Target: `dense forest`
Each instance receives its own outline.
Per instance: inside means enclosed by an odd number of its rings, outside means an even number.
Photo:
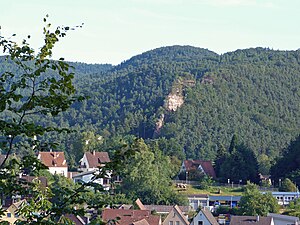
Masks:
[[[74,104],[72,108],[55,119],[45,117],[40,122],[45,124],[54,123],[61,127],[69,127],[80,132],[68,134],[60,134],[59,138],[62,148],[75,163],[86,148],[83,143],[84,139],[92,137],[100,142],[94,146],[107,150],[114,144],[112,140],[116,140],[127,135],[137,136],[149,141],[154,139],[158,141],[162,150],[167,154],[181,158],[188,158],[215,159],[220,146],[229,147],[231,139],[234,133],[238,134],[241,143],[254,151],[259,161],[263,160],[269,162],[280,154],[290,141],[296,138],[300,132],[300,50],[294,51],[277,51],[261,48],[246,49],[219,55],[209,50],[187,46],[173,46],[155,49],[133,57],[117,66],[107,65],[93,65],[81,63],[70,63],[75,73],[75,85],[79,94],[83,94],[90,97],[85,101]],[[0,72],[16,69],[14,65],[2,57],[0,61]],[[183,104],[173,109],[168,108],[170,94],[182,100]],[[161,125],[157,126],[159,120]]]

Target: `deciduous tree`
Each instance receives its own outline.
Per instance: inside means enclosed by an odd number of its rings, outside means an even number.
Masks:
[[[252,183],[247,183],[247,184],[244,188],[244,192],[239,204],[240,208],[240,213],[243,215],[254,216],[256,215],[265,216],[269,213],[277,213],[279,210],[279,206],[277,202],[276,198],[273,197],[271,193],[267,193],[263,194],[259,191],[256,185]]]

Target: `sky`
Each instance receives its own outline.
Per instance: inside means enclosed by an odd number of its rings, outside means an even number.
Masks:
[[[31,34],[30,43],[37,51],[43,43],[43,18],[48,14],[48,20],[54,28],[61,25],[74,26],[84,23],[83,27],[68,33],[66,37],[60,40],[54,50],[53,59],[64,58],[68,61],[91,63],[108,63],[116,65],[136,55],[155,48],[174,45],[189,45],[208,49],[219,54],[252,47],[268,47],[275,50],[295,50],[300,48],[300,0],[294,0],[53,0],[49,1],[39,0],[0,0],[2,10],[0,14],[0,35],[6,37],[16,34],[13,40],[19,41]]]

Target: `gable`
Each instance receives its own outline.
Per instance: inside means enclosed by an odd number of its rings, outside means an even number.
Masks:
[[[203,210],[202,208],[194,218],[191,224],[192,225],[198,225],[198,221],[203,221],[203,224],[206,225],[219,225],[219,224],[212,214],[209,209],[205,208],[203,208]]]
[[[185,168],[186,171],[189,171],[198,169],[202,171],[207,175],[211,177],[216,178],[216,175],[211,161],[199,160],[184,160],[182,168]]]
[[[67,161],[66,163],[64,152],[39,152],[38,154],[38,158],[45,166],[50,167],[67,167]]]
[[[110,160],[109,156],[107,152],[98,152],[92,151],[94,152],[86,152],[85,155],[87,162],[88,169],[89,168],[95,168],[99,166],[101,166],[101,164],[106,164],[104,163],[110,162]]]
[[[174,225],[176,224],[175,222],[179,221],[180,223],[180,225],[188,225],[189,223],[187,219],[183,214],[177,205],[175,206],[174,206],[172,210],[169,213],[163,223],[163,225],[169,225],[169,224],[172,220]]]
[[[138,224],[144,225],[146,223],[142,220],[145,219],[149,225],[159,225],[160,223],[160,216],[154,215],[153,216],[149,210],[141,210],[121,209],[104,209],[102,213],[102,218],[105,222],[111,219],[115,219],[119,217],[118,221],[120,225],[132,225],[134,222]],[[136,222],[141,222],[139,223]]]

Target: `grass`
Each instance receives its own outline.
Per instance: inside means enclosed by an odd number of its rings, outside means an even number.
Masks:
[[[218,196],[222,195],[229,196],[241,196],[243,193],[243,191],[241,187],[237,187],[231,188],[233,187],[215,186],[211,186],[204,190],[202,190],[196,186],[191,185],[187,185],[187,190],[177,189],[181,193],[185,195],[202,194],[214,195]]]

